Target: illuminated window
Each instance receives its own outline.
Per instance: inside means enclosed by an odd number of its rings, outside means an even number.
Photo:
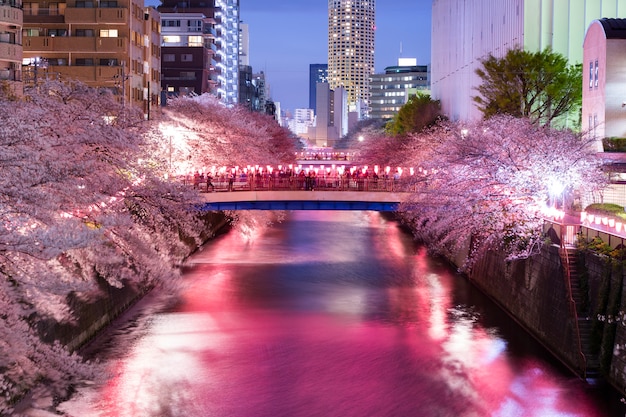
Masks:
[[[594,85],[596,89],[598,87],[599,75],[599,70],[598,61],[596,58],[595,62],[594,81]]]
[[[118,30],[116,29],[104,29],[100,30],[100,37],[106,38],[107,37],[118,37]]]
[[[170,36],[163,36],[163,42],[167,44],[168,43],[180,43],[180,36],[174,36],[168,35]]]
[[[203,40],[202,36],[189,36],[188,39],[188,46],[199,47],[199,46],[203,46]]]
[[[590,62],[589,65],[589,89],[592,89],[593,87],[594,73],[594,66],[593,62]]]

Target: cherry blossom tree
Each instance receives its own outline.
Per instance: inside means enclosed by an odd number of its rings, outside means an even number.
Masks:
[[[600,160],[596,155],[591,143],[585,136],[566,130],[556,130],[534,124],[530,120],[504,116],[498,116],[471,124],[447,123],[416,137],[401,150],[410,158],[405,163],[419,168],[415,177],[416,193],[402,206],[403,214],[418,236],[435,243],[435,249],[443,252],[459,250],[470,243],[467,267],[486,250],[499,249],[508,253],[510,258],[529,256],[537,250],[543,241],[541,226],[545,207],[557,205],[566,209],[577,193],[583,194],[601,189],[607,185],[608,178],[602,169]]]
[[[471,244],[466,266],[467,268],[488,249],[499,249],[508,254],[509,258],[526,257],[538,250],[543,241],[541,227],[547,209],[555,206],[566,211],[577,197],[602,189],[607,185],[608,177],[590,141],[583,135],[538,125],[529,119],[502,115],[468,124],[444,122],[429,130],[399,138],[380,135],[373,141],[362,146],[358,153],[359,163],[368,165],[383,164],[414,169],[414,176],[402,175],[403,181],[411,181],[414,192],[401,207],[401,215],[420,239],[430,244],[433,250],[448,254],[455,253]]]
[[[0,165],[2,169],[0,199],[0,300],[3,306],[0,318],[0,414],[9,413],[15,400],[38,381],[61,393],[71,383],[94,376],[94,366],[84,363],[58,343],[43,343],[37,328],[40,320],[72,321],[72,313],[67,304],[67,296],[71,292],[84,299],[98,297],[97,277],[115,286],[130,285],[142,287],[175,281],[178,271],[172,267],[190,252],[179,236],[184,236],[197,244],[204,226],[189,206],[199,202],[197,194],[180,184],[164,181],[159,161],[154,159],[156,144],[146,141],[140,116],[120,106],[109,93],[91,89],[79,84],[46,83],[20,100],[0,96]]]
[[[162,143],[162,156],[167,154],[173,175],[188,174],[215,166],[235,166],[281,164],[294,163],[297,140],[288,130],[279,126],[271,116],[250,111],[243,107],[227,108],[216,99],[208,94],[193,98],[183,97],[171,100],[159,125],[152,132],[152,136]]]

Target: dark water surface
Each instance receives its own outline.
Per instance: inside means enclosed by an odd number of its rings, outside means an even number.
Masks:
[[[431,257],[395,224],[372,212],[301,211],[289,213],[286,221],[246,238],[236,231],[217,238],[191,259],[181,300],[175,307],[155,312],[141,325],[131,321],[108,340],[100,340],[101,357],[110,356],[114,378],[80,407],[76,403],[66,406],[80,415],[117,416],[310,417],[423,416],[451,417],[456,416],[623,416],[619,396],[606,387],[592,388],[567,372],[508,317],[445,263]]]

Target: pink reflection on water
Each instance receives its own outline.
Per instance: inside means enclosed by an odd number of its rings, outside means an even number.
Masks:
[[[408,271],[412,283],[382,287],[344,284],[312,296],[315,309],[292,310],[251,302],[244,295],[234,262],[242,246],[236,237],[228,237],[196,258],[198,266],[186,275],[187,286],[176,310],[156,316],[149,332],[132,347],[127,357],[112,365],[113,379],[102,389],[100,400],[95,404],[93,416],[210,416],[214,417],[387,416],[457,416],[532,417],[599,416],[578,384],[555,377],[542,363],[510,358],[505,341],[494,330],[481,327],[477,316],[464,306],[453,305],[454,280],[462,278],[434,265],[424,249],[409,254],[396,226],[371,216],[334,217],[312,214],[305,219],[318,222],[349,221],[375,230],[374,236],[387,236],[387,242],[377,237],[363,245],[389,249],[382,257],[392,263],[407,262],[406,267],[392,270]],[[276,265],[251,279],[270,282],[271,268],[304,260],[309,262],[338,249],[319,247],[317,252],[303,251],[282,257],[285,248],[272,248],[276,242],[261,235],[255,244],[263,249],[244,256],[246,260],[267,262],[273,253]],[[347,257],[346,252],[331,256],[336,263]],[[308,292],[319,287],[314,283],[297,289]],[[292,297],[292,293],[278,293],[279,301]],[[356,254],[363,250],[356,244],[350,247]]]

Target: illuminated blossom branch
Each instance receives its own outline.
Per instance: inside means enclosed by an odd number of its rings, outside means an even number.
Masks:
[[[608,180],[591,145],[582,135],[540,127],[527,120],[504,116],[499,116],[483,121],[464,125],[448,123],[416,137],[403,148],[414,158],[409,164],[420,164],[430,170],[431,174],[419,184],[418,192],[402,207],[409,222],[413,224],[417,234],[429,241],[435,242],[438,249],[444,251],[456,250],[470,243],[468,265],[486,250],[494,248],[505,250],[511,258],[528,256],[536,251],[542,242],[541,227],[547,207],[567,209],[577,195],[582,195],[604,188]]]

